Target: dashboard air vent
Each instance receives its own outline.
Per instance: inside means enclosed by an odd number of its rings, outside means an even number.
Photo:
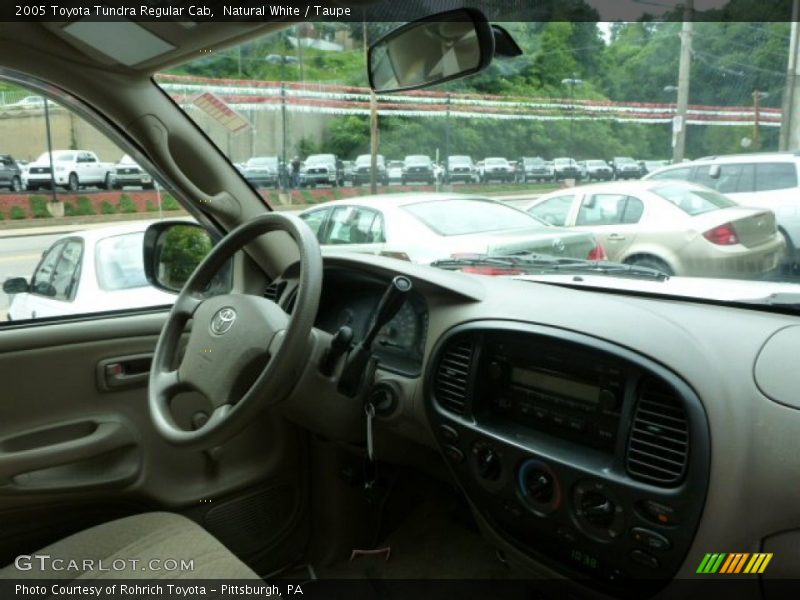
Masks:
[[[463,339],[450,342],[443,354],[437,368],[434,385],[434,393],[439,404],[442,408],[458,414],[463,414],[466,407],[468,383],[474,348],[474,342],[470,339]]]
[[[285,289],[286,285],[286,281],[273,281],[267,288],[264,294],[265,298],[274,302],[278,303]]]
[[[684,475],[687,466],[689,449],[689,427],[687,418],[681,399],[671,387],[653,378],[648,378],[642,382],[635,409],[627,451],[626,465],[627,471],[633,478],[665,487],[677,485]]]

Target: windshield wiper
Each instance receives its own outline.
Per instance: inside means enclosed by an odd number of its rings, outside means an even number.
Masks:
[[[471,267],[479,268],[483,267],[496,270],[494,274],[503,275],[502,270],[507,270],[511,274],[547,274],[551,273],[588,274],[597,274],[638,278],[662,281],[669,279],[667,274],[652,268],[606,261],[559,257],[526,252],[498,255],[481,255],[438,260],[432,263],[433,266],[449,270],[460,270]]]

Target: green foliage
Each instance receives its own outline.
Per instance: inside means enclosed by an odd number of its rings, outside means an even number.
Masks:
[[[18,206],[13,206],[10,210],[10,219],[15,220],[26,219],[27,215],[25,211],[22,207]]]
[[[180,210],[180,205],[171,194],[164,193],[162,197],[162,210],[167,211],[171,211]]]
[[[65,216],[77,216],[77,210],[75,204],[70,202],[64,202],[64,212]]]
[[[305,136],[300,139],[297,147],[299,155],[302,157],[306,157],[313,154],[322,153],[323,151],[320,145],[311,138]],[[287,163],[291,158],[287,156]]]
[[[117,207],[107,200],[103,200],[100,207],[101,214],[106,214],[108,215],[117,213]]]
[[[197,266],[210,251],[212,247],[212,242],[207,232],[201,227],[190,225],[178,225],[171,228],[164,236],[160,258],[160,272],[163,273],[162,280],[174,289],[181,289]]]
[[[48,199],[45,196],[33,195],[29,197],[30,212],[34,218],[48,218],[51,216],[47,208]]]
[[[5,218],[5,217],[2,211],[0,211],[0,221],[4,220]]]
[[[157,206],[156,205],[152,200],[148,199],[146,201],[146,211],[149,212],[157,212],[158,210]]]
[[[132,214],[138,212],[137,207],[132,198],[127,194],[123,193],[120,197],[119,204],[119,211],[124,214]]]
[[[313,204],[317,201],[315,199],[309,190],[301,190],[301,195],[303,199],[303,203],[306,204]]]
[[[84,216],[93,215],[97,213],[91,201],[88,197],[84,196],[78,196],[75,211],[75,216]],[[66,215],[66,209],[65,212]]]

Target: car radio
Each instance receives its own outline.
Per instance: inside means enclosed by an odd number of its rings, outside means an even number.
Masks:
[[[609,363],[607,358],[588,353],[576,353],[575,347],[554,348],[551,342],[546,349],[530,345],[518,346],[506,341],[493,341],[489,338],[484,350],[478,373],[481,403],[481,411],[555,436],[606,451],[612,451],[616,440],[625,387],[625,376],[620,366]]]

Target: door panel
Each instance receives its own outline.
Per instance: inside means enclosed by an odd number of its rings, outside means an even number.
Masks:
[[[218,535],[225,534],[225,525],[205,517],[222,502],[236,512],[238,498],[252,496],[252,489],[265,489],[259,507],[291,516],[274,535],[290,538],[303,520],[305,501],[305,435],[272,413],[264,412],[241,434],[212,452],[178,449],[162,441],[150,423],[145,386],[139,377],[135,385],[108,386],[100,375],[110,363],[129,361],[140,371],[153,351],[166,313],[153,313],[101,319],[86,319],[21,327],[5,326],[0,337],[0,380],[4,389],[0,403],[0,532],[0,565],[22,552],[29,552],[74,530],[137,511],[158,509],[184,512],[202,523],[219,527]],[[207,401],[197,394],[184,394],[175,399],[173,409],[177,422],[189,424],[198,411],[207,409]],[[233,552],[263,554],[261,546],[279,543],[259,531],[259,540],[235,537]],[[279,508],[270,508],[273,501],[282,503]],[[280,560],[280,552],[269,557]]]

